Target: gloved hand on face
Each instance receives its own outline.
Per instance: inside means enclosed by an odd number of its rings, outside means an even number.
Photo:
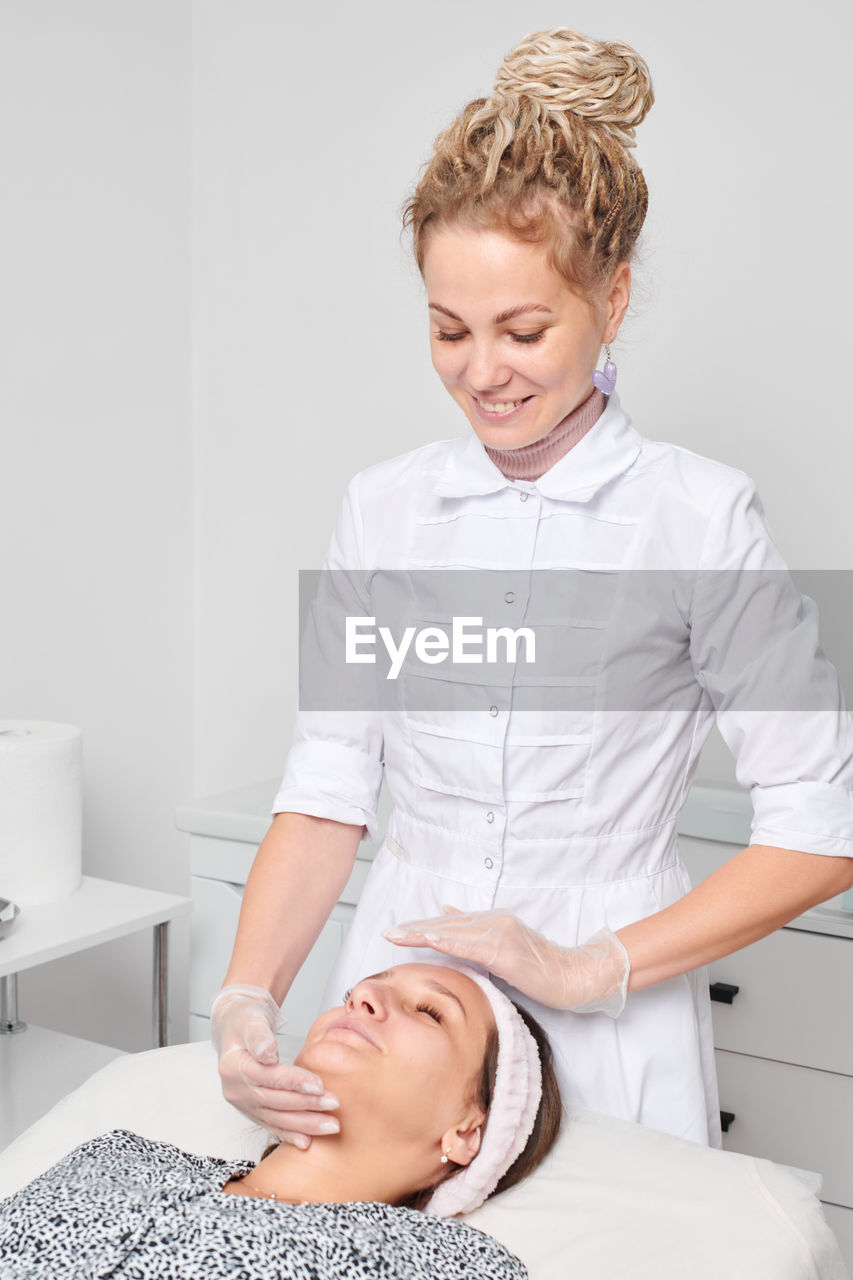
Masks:
[[[320,1078],[303,1068],[279,1062],[276,1033],[284,1024],[279,1007],[270,992],[260,987],[236,984],[224,987],[214,1000],[211,1010],[211,1037],[219,1058],[219,1068],[225,1098],[241,1111],[287,1142],[306,1149],[313,1135],[340,1129],[337,1120],[328,1113],[340,1106],[337,1096],[325,1092]]]

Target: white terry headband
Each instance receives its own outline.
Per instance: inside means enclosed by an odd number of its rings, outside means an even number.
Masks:
[[[493,1095],[480,1151],[467,1167],[437,1186],[425,1208],[425,1212],[439,1216],[450,1216],[470,1213],[484,1202],[523,1150],[532,1131],[538,1111],[542,1093],[542,1075],[538,1047],[533,1036],[510,999],[486,977],[467,965],[454,963],[452,967],[475,981],[487,995],[495,1017],[499,1046]]]

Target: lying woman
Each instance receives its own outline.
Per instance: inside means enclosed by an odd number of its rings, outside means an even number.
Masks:
[[[326,1280],[361,1277],[524,1280],[525,1267],[492,1238],[455,1219],[528,1176],[550,1150],[559,1132],[562,1107],[548,1043],[539,1025],[480,973],[467,966],[404,964],[364,980],[313,1024],[295,1062],[319,1075],[340,1100],[338,1132],[314,1138],[307,1150],[281,1142],[269,1146],[258,1163],[192,1155],[173,1146],[118,1129],[82,1144],[0,1205],[0,1276],[7,1280],[133,1276],[134,1280]]]

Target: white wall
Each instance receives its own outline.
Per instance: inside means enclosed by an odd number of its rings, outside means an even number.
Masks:
[[[179,892],[188,886],[188,840],[172,827],[175,801],[281,774],[289,742],[296,683],[297,569],[320,564],[346,480],[367,463],[469,428],[430,367],[423,288],[400,236],[399,209],[437,132],[469,98],[488,93],[503,55],[527,31],[570,23],[595,36],[629,41],[649,61],[658,99],[637,139],[652,198],[632,312],[615,347],[621,399],[641,431],[739,466],[754,476],[781,548],[794,567],[853,568],[845,504],[853,451],[840,375],[850,342],[849,285],[850,108],[846,85],[853,16],[846,0],[818,0],[809,7],[768,1],[686,8],[672,0],[516,4],[506,0],[435,0],[426,9],[376,0],[297,7],[280,0],[8,0],[0,5],[0,120],[10,151],[0,215],[3,273],[0,399],[6,444],[0,510],[5,546],[0,714],[70,720],[83,726],[86,757],[86,871]],[[22,980],[26,1017],[133,1049],[148,1042],[148,938],[140,936]],[[727,752],[712,740],[702,760],[705,776],[732,777]],[[185,952],[179,944],[175,977],[176,1022],[185,1009]]]
[[[189,11],[166,0],[116,4],[111,0],[29,0],[0,6],[0,117],[2,168],[0,207],[0,430],[4,439],[0,472],[0,600],[0,716],[67,721],[82,727],[84,758],[84,872],[184,894],[189,886],[186,840],[174,827],[174,805],[192,791],[192,469],[190,385]],[[151,1045],[151,930],[21,975],[20,1008],[26,1020],[133,1049]],[[186,1017],[186,927],[173,926],[176,973],[173,1008],[176,1024]]]

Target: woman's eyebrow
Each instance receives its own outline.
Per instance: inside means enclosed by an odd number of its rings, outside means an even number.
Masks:
[[[436,980],[430,979],[424,979],[425,984],[437,992],[455,1001],[459,1007],[465,1020],[467,1021],[467,1014],[463,1004],[459,997],[452,991]],[[392,978],[393,974],[393,970],[387,968],[386,970],[369,976],[367,981],[381,980]]]
[[[463,1003],[455,993],[436,980],[429,979],[425,979],[425,983],[434,990],[450,998],[456,1002],[462,1013],[463,1017],[467,1022],[467,1015]]]
[[[555,314],[552,309],[543,304],[536,303],[518,304],[501,312],[493,318],[493,324],[501,324],[522,314],[533,311]],[[461,318],[449,309],[441,304],[430,302],[428,308],[438,311],[459,322],[464,323]]]

